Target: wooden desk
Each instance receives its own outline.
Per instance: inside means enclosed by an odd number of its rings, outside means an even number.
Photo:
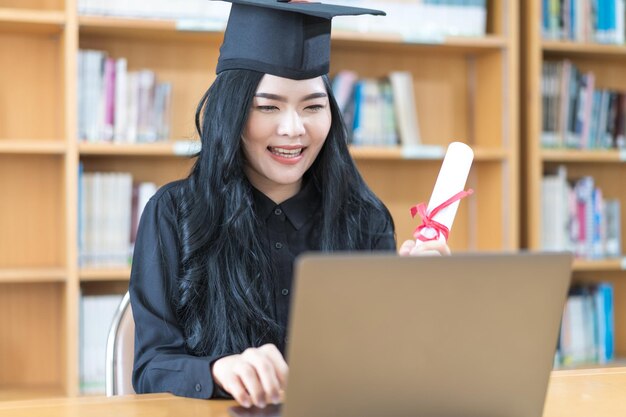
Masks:
[[[235,403],[228,401],[210,401],[181,398],[166,394],[142,395],[107,398],[103,397],[89,397],[7,402],[0,403],[0,417],[162,417],[228,417],[227,408]],[[551,378],[543,417],[589,417],[593,416],[610,417],[626,417],[626,368],[611,368],[606,369],[575,371],[554,371]]]
[[[559,371],[553,372],[550,381],[544,411],[544,417],[611,417],[626,416],[626,367],[618,368],[597,369],[574,371]]]

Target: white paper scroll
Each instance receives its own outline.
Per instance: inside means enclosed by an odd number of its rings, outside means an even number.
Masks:
[[[435,208],[464,189],[473,160],[474,155],[472,149],[466,144],[459,142],[454,142],[449,145],[445,156],[426,211],[429,213]],[[450,230],[452,226],[460,201],[456,201],[449,206],[443,209],[433,217],[433,220],[444,225]],[[420,233],[424,237],[429,239],[434,238],[437,234],[435,230],[431,228],[423,228]],[[445,243],[445,237],[441,234],[438,240]],[[415,242],[419,245],[421,242],[419,239]]]

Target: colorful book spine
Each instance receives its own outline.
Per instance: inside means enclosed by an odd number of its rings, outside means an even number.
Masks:
[[[614,360],[614,302],[613,287],[611,283],[603,282],[598,284],[576,284],[571,289],[563,314],[555,366],[560,367],[565,367],[581,365],[606,364]]]
[[[112,142],[121,143],[152,142],[170,139],[170,128],[172,83],[158,81],[155,72],[148,70],[128,72],[126,58],[115,59],[106,56],[105,51],[79,51],[78,110],[79,120],[78,124],[79,140],[91,142]]]
[[[592,72],[581,73],[569,60],[561,61],[545,61],[542,70],[542,126],[541,143],[543,148],[606,149],[617,148],[622,149],[626,148],[626,91],[609,90],[597,88],[596,75]]]

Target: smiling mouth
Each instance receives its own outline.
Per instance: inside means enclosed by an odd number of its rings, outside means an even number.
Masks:
[[[300,156],[304,150],[306,148],[289,149],[274,147],[269,147],[267,148],[272,154],[285,158],[295,158]]]

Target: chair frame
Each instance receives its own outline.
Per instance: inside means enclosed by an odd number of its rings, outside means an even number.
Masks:
[[[107,340],[105,363],[105,392],[107,397],[118,395],[119,391],[116,381],[117,381],[117,368],[116,364],[117,350],[117,338],[120,325],[123,317],[127,309],[130,308],[130,296],[127,291],[115,312]]]

